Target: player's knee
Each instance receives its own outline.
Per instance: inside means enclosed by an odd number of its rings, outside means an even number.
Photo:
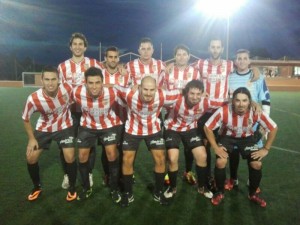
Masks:
[[[262,167],[262,162],[258,161],[254,161],[250,162],[251,169],[252,168],[256,170],[260,170]]]
[[[216,160],[216,167],[220,169],[225,168],[227,163],[227,159],[225,159],[221,158],[223,159],[219,158]]]

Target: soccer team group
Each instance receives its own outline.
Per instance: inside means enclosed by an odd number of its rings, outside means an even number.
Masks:
[[[262,176],[262,160],[269,152],[277,132],[277,124],[269,117],[270,109],[270,96],[265,80],[257,68],[250,69],[250,54],[248,50],[242,49],[237,51],[235,62],[222,59],[223,45],[219,38],[211,39],[208,48],[211,58],[201,59],[189,65],[190,53],[188,46],[178,45],[174,50],[174,62],[167,65],[162,61],[152,58],[154,50],[152,41],[148,38],[141,39],[138,49],[140,57],[124,65],[119,62],[119,50],[113,46],[106,49],[105,62],[101,63],[84,55],[88,45],[85,35],[75,32],[70,39],[69,46],[73,56],[56,67],[46,66],[41,73],[42,87],[28,96],[22,116],[29,141],[26,149],[27,166],[29,174],[34,186],[27,199],[31,201],[38,199],[42,192],[38,160],[41,153],[50,147],[52,140],[57,142],[60,149],[64,175],[62,187],[68,190],[66,201],[87,199],[92,195],[93,171],[95,160],[96,145],[102,145],[103,184],[109,186],[112,201],[125,207],[134,201],[133,185],[134,181],[134,163],[140,142],[144,141],[154,160],[154,176],[153,199],[162,205],[168,205],[176,195],[179,164],[180,146],[182,142],[185,160],[185,171],[183,177],[189,183],[197,186],[197,195],[209,198],[213,205],[219,205],[224,198],[225,190],[230,190],[238,185],[238,168],[240,156],[247,161],[249,170],[248,185],[249,190],[248,199],[264,208],[267,202],[259,195],[261,191],[259,187]],[[34,130],[31,125],[30,119],[34,112],[41,113]],[[216,154],[214,173],[211,172],[211,150]],[[79,193],[76,187],[77,171],[79,171],[82,188]],[[230,179],[226,179],[226,165],[229,160]],[[78,158],[75,152],[75,145],[78,149]],[[192,171],[195,160],[195,176]]]

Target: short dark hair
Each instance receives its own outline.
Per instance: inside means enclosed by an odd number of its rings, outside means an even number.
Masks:
[[[85,80],[89,79],[87,78],[89,77],[96,76],[100,76],[102,81],[103,81],[103,75],[101,69],[100,69],[96,67],[91,67],[87,69],[84,74],[85,76]]]
[[[233,93],[233,95],[232,99],[235,99],[237,95],[238,94],[243,93],[241,94],[246,94],[248,97],[251,104],[252,100],[252,99],[250,91],[245,87],[239,87],[241,88],[237,88]]]
[[[177,53],[177,51],[181,49],[182,50],[186,51],[188,54],[189,56],[190,54],[190,50],[187,46],[183,44],[181,44],[177,45],[174,49],[174,57]]]
[[[192,80],[188,82],[185,87],[182,91],[182,93],[185,97],[189,91],[189,90],[194,88],[198,89],[203,92],[204,90],[204,85],[202,81],[198,80]]]
[[[239,49],[236,51],[236,55],[242,53],[247,53],[249,56],[250,58],[250,51],[246,49]]]
[[[84,44],[85,48],[86,47],[88,46],[88,42],[84,34],[77,32],[76,32],[72,34],[69,42],[69,46],[71,46],[73,42],[74,39],[79,39],[83,40]]]
[[[150,43],[153,47],[153,43],[152,40],[148,37],[143,37],[140,41],[139,46],[139,48],[141,44],[144,43]]]
[[[119,51],[117,47],[113,46],[109,46],[106,50],[105,52],[105,56],[107,56],[108,52],[111,51],[119,53]]]
[[[58,71],[56,67],[49,65],[47,65],[43,67],[42,72],[42,80],[44,76],[45,71],[46,72],[52,72],[57,74],[57,78],[58,76]]]

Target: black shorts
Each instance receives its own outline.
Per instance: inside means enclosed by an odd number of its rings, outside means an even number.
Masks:
[[[160,132],[150,135],[142,136],[132,135],[128,133],[125,132],[124,135],[122,146],[123,151],[130,150],[137,151],[139,147],[140,142],[143,140],[145,140],[146,145],[149,151],[150,150],[163,150],[165,149],[165,145],[163,137],[162,132]]]
[[[238,151],[241,155],[243,159],[247,159],[250,161],[258,161],[251,158],[251,153],[257,151],[258,151],[259,148],[258,147],[254,137],[252,136],[244,138],[235,138],[227,136],[220,136],[219,139],[218,143],[226,148],[230,157],[230,154],[234,151]]]
[[[70,127],[59,131],[53,132],[43,132],[36,130],[34,131],[34,135],[38,143],[39,147],[39,149],[49,149],[49,148],[51,144],[52,140],[57,142],[58,146],[61,148],[71,148],[75,147],[74,142],[74,128],[72,127]]]
[[[117,144],[119,143],[121,128],[122,130],[122,126],[116,126],[109,128],[100,130],[92,129],[80,126],[79,129],[77,140],[77,146],[80,148],[90,148],[95,145],[97,139],[99,138],[100,141],[102,145],[107,146],[105,145]]]
[[[185,149],[189,149],[191,150],[197,147],[203,146],[203,144],[202,140],[200,136],[197,132],[197,129],[192,129],[192,130],[181,132],[170,130],[165,130],[164,135],[167,150],[170,149],[174,148],[179,149],[180,142],[182,141],[183,144]]]

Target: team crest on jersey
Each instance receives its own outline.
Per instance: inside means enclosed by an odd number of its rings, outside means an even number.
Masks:
[[[84,64],[85,71],[86,70],[89,68],[89,64]]]
[[[152,66],[153,71],[157,71],[157,66],[155,65]]]
[[[103,99],[102,103],[104,104],[102,105],[108,105],[109,104],[109,100],[107,99]]]

